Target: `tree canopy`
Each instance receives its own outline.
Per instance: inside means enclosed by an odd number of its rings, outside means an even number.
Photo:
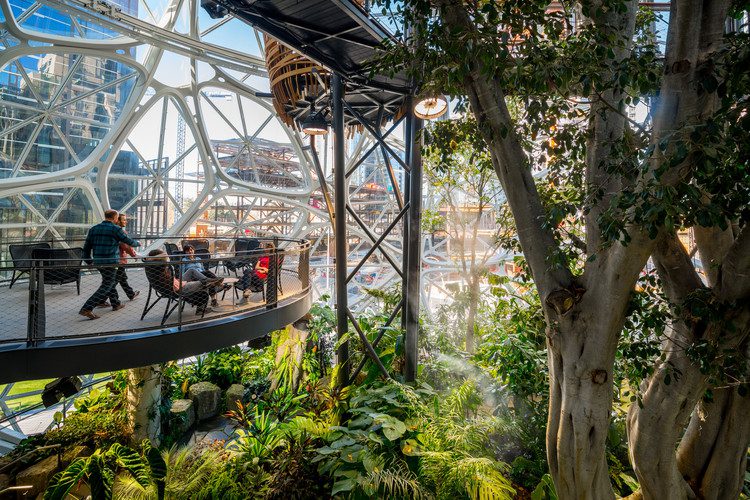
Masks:
[[[748,27],[734,30],[746,2],[694,0],[672,1],[669,13],[656,13],[629,0],[541,1],[384,0],[382,9],[407,26],[406,43],[387,46],[379,65],[382,71],[406,69],[425,91],[450,94],[473,118],[480,149],[488,154],[506,196],[520,246],[539,295],[545,316],[550,384],[547,442],[548,464],[560,498],[605,498],[613,496],[605,458],[605,445],[613,394],[614,367],[622,348],[633,340],[627,332],[661,320],[657,343],[639,352],[641,361],[633,366],[631,382],[641,382],[628,415],[629,452],[644,498],[736,498],[741,487],[750,428],[736,419],[750,408],[746,397],[747,337],[750,330],[750,212],[750,171],[748,167]],[[662,321],[652,304],[637,294],[646,288],[664,299]],[[694,236],[699,265],[679,237],[687,229]],[[445,168],[450,168],[450,139],[443,141]],[[665,42],[656,37],[656,25],[668,25]],[[543,171],[543,182],[536,182],[534,172]]]

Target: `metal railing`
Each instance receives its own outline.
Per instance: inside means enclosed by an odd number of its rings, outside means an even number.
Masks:
[[[279,304],[305,294],[310,290],[309,241],[280,238],[263,238],[243,239],[175,237],[143,240],[138,256],[129,258],[124,263],[97,265],[83,263],[76,248],[83,246],[83,239],[48,242],[52,248],[61,251],[34,250],[31,258],[0,262],[0,298],[5,307],[0,329],[0,344],[25,341],[31,347],[47,340],[94,337],[182,327],[189,324],[274,308]],[[103,281],[117,279],[118,296],[97,294]],[[194,260],[188,262],[180,252],[184,243],[190,243],[196,249]],[[254,241],[262,247],[249,250],[247,242]],[[81,309],[90,311],[96,320],[80,314]],[[15,273],[16,279],[11,288],[11,278]],[[164,253],[149,256],[157,250]],[[123,274],[127,279],[123,289]]]

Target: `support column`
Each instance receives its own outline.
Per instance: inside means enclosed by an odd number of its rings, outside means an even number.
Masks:
[[[344,86],[340,75],[334,73],[332,77],[333,151],[334,185],[335,275],[336,283],[336,301],[337,335],[339,340],[348,333],[348,323],[347,312],[348,308],[347,285],[347,258],[348,250],[346,230],[346,184],[344,110],[343,102],[344,94]],[[337,350],[337,361],[339,366],[338,379],[338,387],[346,387],[349,383],[350,365],[348,343],[342,343]]]
[[[423,127],[423,120],[413,117],[410,121],[411,128],[410,139],[408,143],[410,172],[409,180],[408,239],[405,243],[407,264],[405,276],[406,281],[405,308],[405,357],[404,380],[411,383],[415,380],[417,372],[418,331],[420,294],[421,258],[422,244],[421,232],[422,180],[421,131]]]
[[[412,111],[413,104],[412,97],[408,96],[405,100],[406,115],[404,125],[405,163],[411,166],[412,150],[412,134],[415,117]],[[408,257],[409,225],[410,216],[411,212],[409,211],[404,219],[403,224],[402,257],[402,296],[404,303],[407,295]],[[410,180],[411,176],[410,172],[404,171],[404,184],[403,188],[405,205],[410,203]],[[401,316],[401,326],[404,331],[406,328],[406,307],[403,308]]]

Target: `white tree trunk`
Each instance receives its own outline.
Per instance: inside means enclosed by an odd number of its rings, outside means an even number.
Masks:
[[[747,449],[750,443],[750,397],[740,396],[735,388],[714,389],[712,402],[701,401],[694,410],[690,423],[678,449],[677,459],[680,471],[696,493],[706,500],[734,500],[738,498],[743,486],[746,470]]]
[[[161,369],[159,364],[127,370],[127,409],[128,419],[133,431],[134,439],[138,442],[147,439],[158,446],[161,435],[161,423],[159,407],[161,402],[161,388],[162,382]]]

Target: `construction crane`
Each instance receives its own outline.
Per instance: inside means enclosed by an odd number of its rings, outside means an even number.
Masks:
[[[186,124],[182,114],[178,114],[176,149],[176,155],[179,160],[176,171],[176,175],[179,181],[175,183],[175,200],[178,206],[175,215],[175,219],[178,219],[181,215],[183,211],[184,184],[183,182],[185,170],[184,165],[185,163],[182,157],[185,151]]]

